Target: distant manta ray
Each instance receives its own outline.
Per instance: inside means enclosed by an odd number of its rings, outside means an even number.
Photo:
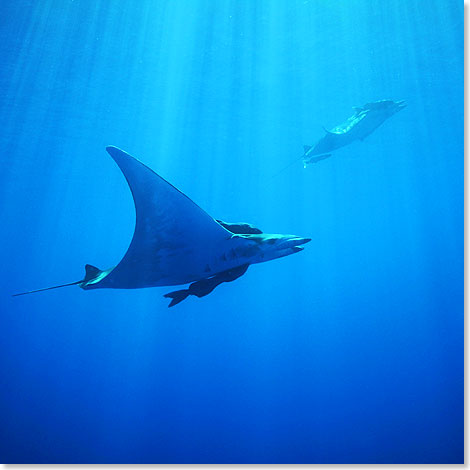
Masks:
[[[286,256],[303,250],[302,245],[311,240],[291,235],[264,234],[258,229],[248,224],[232,224],[215,220],[186,196],[146,166],[125,152],[113,146],[105,148],[124,174],[133,196],[136,213],[136,222],[134,234],[128,250],[117,266],[104,270],[86,264],[84,279],[67,284],[15,294],[17,296],[78,284],[84,290],[104,288],[129,289],[187,284],[192,283],[189,288],[169,293],[164,296],[171,299],[170,307],[180,302],[190,295],[202,297],[210,293],[219,284],[232,281],[244,274],[250,265]]]
[[[326,134],[319,140],[315,146],[305,145],[303,159],[305,168],[309,164],[318,162],[330,157],[332,152],[357,140],[362,141],[393,115],[406,107],[405,101],[383,100],[369,103],[361,107],[353,107],[355,113],[344,123],[337,126],[329,131],[325,129]]]

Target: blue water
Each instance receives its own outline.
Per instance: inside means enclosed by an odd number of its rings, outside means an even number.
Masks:
[[[1,316],[0,461],[13,463],[463,463],[463,3],[455,1],[387,0],[172,0],[4,0],[0,6],[0,123]],[[241,279],[221,286],[203,300],[192,297],[170,310],[162,295],[173,288],[83,291],[76,286],[13,299],[9,294],[82,279],[85,262],[105,269],[118,263],[132,238],[135,214],[131,194],[119,169],[105,151],[106,144],[121,147],[161,174],[216,218],[252,223],[267,232],[290,233],[313,238],[302,253],[251,267]],[[408,105],[365,140],[337,151],[334,156],[304,170],[300,161],[279,172],[302,155],[303,144],[315,144],[324,131],[347,120],[354,106],[381,99],[406,100]]]

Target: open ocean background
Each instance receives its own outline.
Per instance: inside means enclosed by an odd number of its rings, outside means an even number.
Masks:
[[[463,463],[463,1],[451,0],[117,0],[3,0],[0,4],[0,247],[2,271],[0,293],[0,462],[9,463]],[[105,269],[119,262],[132,237],[135,216],[132,198],[123,175],[104,149],[107,144],[122,148],[158,172],[217,219],[250,222],[267,232],[290,233],[314,239],[302,253],[251,267],[245,276],[202,299],[192,297],[171,310],[162,295],[173,288],[81,291],[77,286],[13,299],[9,294],[82,279],[85,262]],[[354,106],[382,99],[406,100],[408,107],[391,118],[365,141],[341,149],[331,158],[303,170],[301,161],[278,173],[302,154],[303,144],[315,144],[324,131],[348,119]]]

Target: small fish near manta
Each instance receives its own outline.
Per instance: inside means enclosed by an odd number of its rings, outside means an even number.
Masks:
[[[213,291],[220,283],[232,281],[243,275],[250,265],[283,257],[299,252],[310,239],[292,235],[264,234],[258,229],[246,223],[233,224],[214,219],[181,192],[146,166],[125,152],[111,145],[106,149],[122,171],[129,185],[134,201],[136,213],[136,222],[133,237],[127,252],[117,266],[104,270],[86,264],[84,279],[72,283],[21,293],[16,296],[78,284],[84,290],[104,288],[129,289],[190,284],[189,288],[169,293],[164,296],[171,299],[170,307],[182,301],[190,295],[202,297]]]
[[[346,121],[329,131],[325,129],[326,135],[317,142],[316,146],[304,146],[304,157],[303,155],[304,168],[309,164],[318,162],[331,156],[331,152],[341,147],[348,145],[357,140],[363,140],[394,114],[406,107],[405,101],[380,100],[376,102],[368,103],[361,107],[354,107],[355,114]]]

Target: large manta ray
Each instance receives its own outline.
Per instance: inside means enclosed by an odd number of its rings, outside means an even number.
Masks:
[[[120,149],[112,146],[105,148],[122,171],[128,183],[134,199],[136,214],[136,222],[134,234],[128,250],[117,266],[103,270],[87,264],[84,279],[72,283],[16,294],[21,295],[73,285],[78,285],[85,290],[104,288],[129,289],[193,283],[187,288],[164,295],[172,299],[169,306],[175,305],[190,295],[202,297],[208,294],[219,284],[232,281],[244,274],[250,265],[286,256],[301,251],[309,239],[290,235],[264,234],[258,229],[248,224],[231,224],[214,219],[181,192],[139,161]]]

